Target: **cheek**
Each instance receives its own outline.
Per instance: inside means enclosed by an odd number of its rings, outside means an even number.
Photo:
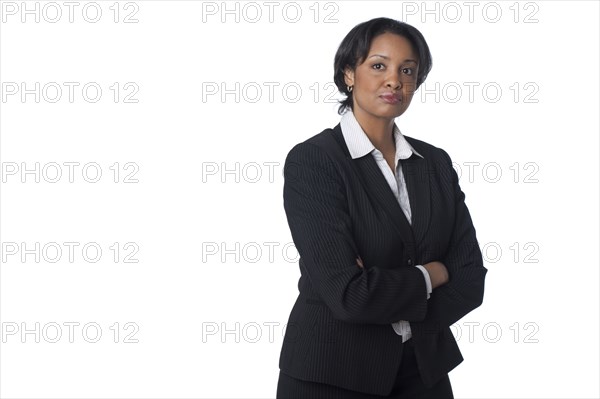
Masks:
[[[412,78],[408,78],[404,81],[403,82],[403,91],[406,92],[412,92],[416,91],[416,79]]]
[[[404,84],[402,89],[404,97],[412,97],[414,94],[416,90],[416,82],[412,81],[411,82],[407,82],[405,85]]]
[[[366,92],[376,90],[381,83],[376,77],[370,76],[367,74],[361,74],[356,77],[355,83],[360,91]]]
[[[360,93],[367,94],[371,89],[369,82],[361,81],[355,88],[355,90],[358,86],[358,92]]]

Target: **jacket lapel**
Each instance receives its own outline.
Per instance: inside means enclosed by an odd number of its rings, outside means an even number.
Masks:
[[[430,189],[430,169],[428,165],[428,160],[417,156],[414,153],[411,157],[405,160],[401,160],[402,170],[404,176],[409,198],[412,220],[412,228],[415,239],[417,243],[422,241],[429,225],[431,214]],[[425,153],[411,140],[405,136],[415,150],[421,154]]]
[[[337,124],[333,130],[334,137],[343,150],[348,160],[356,174],[360,180],[368,195],[374,203],[379,205],[389,217],[403,242],[414,245],[413,231],[397,200],[372,156],[368,154],[360,158],[352,159],[342,134],[340,124]],[[415,219],[415,215],[414,208],[411,203],[412,218]],[[407,187],[409,191],[409,200],[412,202],[410,195],[411,190]],[[421,197],[423,193],[417,196],[417,199]],[[410,182],[415,185],[414,181]]]
[[[409,223],[392,191],[372,156],[368,154],[362,157],[352,160],[352,164],[357,174],[361,179],[367,193],[377,203],[382,207],[392,221],[403,241],[413,243],[414,239],[413,232]]]

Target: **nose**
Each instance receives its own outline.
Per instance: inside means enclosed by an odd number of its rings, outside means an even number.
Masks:
[[[386,82],[386,87],[391,88],[389,89],[399,90],[402,86],[402,82],[401,82],[397,73],[392,73],[387,77]]]

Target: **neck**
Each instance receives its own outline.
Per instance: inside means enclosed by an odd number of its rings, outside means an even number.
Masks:
[[[365,113],[357,109],[354,115],[359,124],[371,142],[377,149],[383,153],[395,152],[395,142],[393,135],[394,119],[382,118],[373,117],[373,116]]]

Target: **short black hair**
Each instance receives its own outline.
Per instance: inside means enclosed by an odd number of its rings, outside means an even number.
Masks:
[[[427,42],[419,30],[409,24],[389,18],[379,17],[356,25],[341,42],[334,58],[334,82],[341,93],[345,94],[347,98],[339,102],[338,114],[343,114],[347,108],[353,109],[353,101],[352,92],[348,92],[344,77],[344,70],[348,67],[353,70],[362,63],[368,54],[373,39],[384,33],[392,33],[406,38],[412,45],[413,51],[417,53],[419,67],[417,76],[416,89],[424,82],[432,66],[432,57]]]

